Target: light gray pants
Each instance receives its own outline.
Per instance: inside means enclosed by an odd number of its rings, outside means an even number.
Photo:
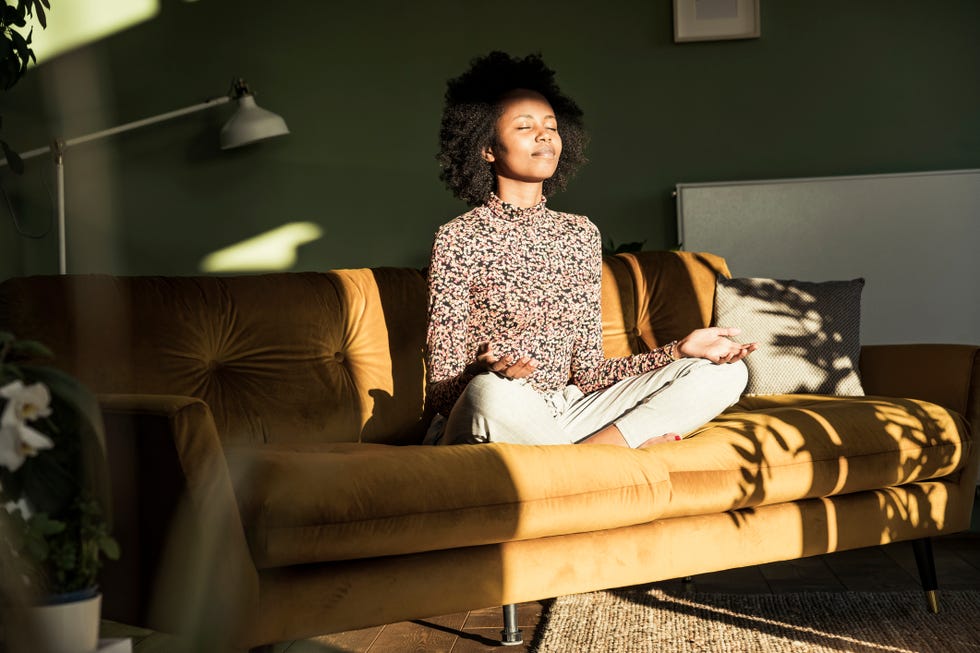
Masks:
[[[690,358],[677,361],[656,370],[624,379],[604,389],[585,395],[573,384],[549,396],[540,394],[522,380],[508,379],[492,373],[482,374],[471,380],[449,414],[439,444],[497,442],[550,445],[575,443],[611,424],[615,424],[631,447],[637,447],[651,437],[672,433],[684,434],[701,426],[738,401],[747,381],[747,371],[744,363],[714,364],[704,359]]]

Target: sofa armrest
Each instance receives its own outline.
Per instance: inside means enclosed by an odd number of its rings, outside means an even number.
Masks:
[[[246,542],[230,474],[210,408],[202,400],[178,395],[99,395],[105,423],[115,522],[113,531],[121,546],[121,560],[107,564],[101,577],[106,618],[165,631],[195,635],[202,627],[220,633],[224,624],[231,628],[258,605],[258,576]],[[215,600],[206,592],[210,586],[220,588],[223,597],[238,597],[239,605]]]
[[[929,401],[953,410],[966,418],[975,434],[980,432],[980,347],[971,345],[927,344],[899,344],[893,345],[867,345],[862,347],[860,365],[862,384],[866,393],[872,395],[912,398]]]

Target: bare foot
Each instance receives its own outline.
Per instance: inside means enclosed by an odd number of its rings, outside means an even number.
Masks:
[[[639,448],[643,448],[662,443],[679,441],[682,439],[680,435],[675,433],[667,433],[663,435],[652,437],[641,444]]]

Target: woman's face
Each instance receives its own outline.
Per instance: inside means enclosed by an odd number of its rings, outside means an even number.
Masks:
[[[519,89],[506,95],[501,103],[502,111],[496,122],[494,143],[483,152],[484,158],[491,163],[497,176],[517,181],[532,183],[540,183],[549,178],[555,173],[562,150],[562,143],[553,109],[543,95],[534,91]]]

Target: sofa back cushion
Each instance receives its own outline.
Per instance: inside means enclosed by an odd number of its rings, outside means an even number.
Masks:
[[[427,296],[425,279],[419,271],[406,268],[374,268],[325,272],[281,273],[231,277],[121,277],[102,275],[44,276],[10,279],[0,284],[0,328],[46,343],[57,354],[54,362],[98,393],[183,395],[201,398],[208,404],[225,443],[371,442],[397,444],[420,443],[423,435],[424,345]],[[712,255],[681,252],[641,252],[605,258],[601,290],[605,355],[620,356],[646,351],[710,323],[716,274],[728,274],[723,259]]]
[[[633,253],[625,253],[605,258],[602,279],[602,310],[604,351],[607,357],[617,357],[643,352],[685,336],[694,329],[711,325],[717,275],[730,276],[725,259],[709,253],[666,251],[644,251]]]
[[[418,270],[381,268],[317,273],[288,273],[233,277],[116,277],[101,275],[48,276],[6,280],[0,287],[0,328],[46,343],[57,355],[54,364],[69,371],[98,393],[186,395],[201,398],[208,403],[223,441],[230,443],[333,441],[412,442],[421,439],[422,363],[425,311],[425,283]]]

